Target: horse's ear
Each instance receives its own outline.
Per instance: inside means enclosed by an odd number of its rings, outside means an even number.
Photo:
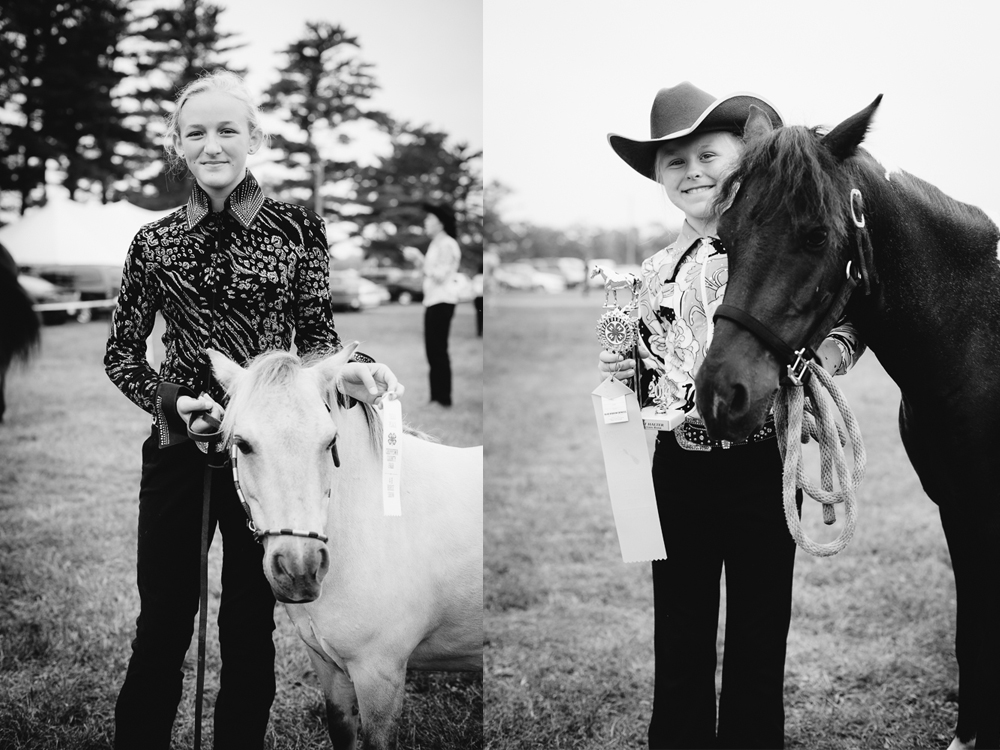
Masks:
[[[361,342],[355,341],[344,346],[341,350],[318,363],[317,366],[325,379],[331,378],[339,368],[348,362],[359,346]]]
[[[772,132],[774,128],[772,122],[763,109],[751,103],[750,108],[750,113],[744,128],[744,140],[748,141],[765,136]]]
[[[216,378],[226,391],[227,393],[231,393],[245,373],[244,368],[223,354],[213,349],[206,350],[211,361],[213,372]]]
[[[879,94],[868,107],[845,120],[823,137],[822,142],[835,158],[842,161],[854,155],[868,131],[875,112],[879,105],[883,94]]]

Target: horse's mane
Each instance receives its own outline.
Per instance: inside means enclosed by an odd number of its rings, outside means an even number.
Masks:
[[[721,209],[731,204],[741,186],[752,181],[767,188],[757,189],[750,219],[764,223],[781,212],[794,217],[826,217],[834,241],[841,242],[846,234],[846,218],[849,208],[849,190],[845,189],[844,179],[834,157],[819,144],[824,132],[820,127],[785,126],[776,129],[766,136],[750,140],[736,167],[723,181],[715,206]]]
[[[305,368],[314,367],[330,355],[319,355],[305,359],[286,351],[277,350],[260,355],[247,364],[245,376],[227,406],[222,427],[224,444],[230,444],[237,416],[264,391],[276,387],[287,386],[293,381],[298,372]],[[365,420],[372,448],[377,454],[381,455],[382,435],[382,422],[375,412],[375,408],[366,403],[350,399],[339,392],[331,383],[323,397],[329,408],[360,408]],[[434,440],[429,436],[404,424],[404,433],[426,440]]]

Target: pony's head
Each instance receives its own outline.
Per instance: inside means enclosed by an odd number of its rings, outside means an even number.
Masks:
[[[329,570],[330,555],[321,535],[325,534],[332,489],[339,464],[337,398],[329,396],[337,373],[356,348],[355,344],[330,357],[305,367],[296,355],[279,351],[262,355],[244,368],[219,352],[208,350],[215,375],[230,397],[223,423],[224,440],[236,450],[240,487],[264,547],[264,572],[278,601],[303,604],[319,597],[323,578]]]
[[[719,236],[729,256],[729,277],[723,305],[717,314],[713,342],[696,377],[697,406],[711,434],[718,439],[741,440],[763,424],[793,351],[815,346],[833,327],[849,296],[848,278],[857,283],[871,263],[859,263],[866,253],[857,227],[864,221],[858,182],[860,167],[856,156],[882,96],[824,135],[817,128],[791,127],[774,128],[763,111],[752,111],[745,129],[747,146],[737,166],[722,185],[718,205],[726,207],[719,223]]]

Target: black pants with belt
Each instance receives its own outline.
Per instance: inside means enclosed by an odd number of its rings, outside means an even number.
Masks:
[[[139,499],[137,579],[141,607],[127,673],[116,704],[115,749],[153,750],[170,748],[171,731],[182,692],[182,666],[192,638],[200,588],[200,536],[205,457],[192,441],[159,450],[154,434],[143,444],[143,465]],[[215,749],[261,749],[275,690],[273,629],[274,598],[262,570],[263,549],[251,536],[228,469],[214,469],[211,496],[211,534],[219,526],[224,542],[221,603],[218,622],[222,665],[214,716]]]
[[[783,677],[787,633],[790,619],[792,580],[795,546],[787,529],[782,506],[781,463],[776,440],[702,452],[680,449],[671,433],[660,433],[653,460],[653,480],[668,559],[653,562],[655,680],[653,710],[649,733],[649,748],[783,748],[784,738]],[[726,621],[722,686],[716,719],[717,634],[720,599],[720,580],[723,564],[726,572]]]
[[[452,378],[448,348],[448,340],[451,322],[456,305],[448,303],[439,303],[425,308],[424,328],[426,353],[429,365],[430,400],[447,406],[451,405]]]

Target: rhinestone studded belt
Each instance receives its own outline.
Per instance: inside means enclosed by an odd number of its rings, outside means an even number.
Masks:
[[[775,426],[772,418],[768,419],[762,427],[743,440],[736,442],[711,439],[702,421],[689,417],[672,432],[679,446],[685,450],[706,451],[716,448],[726,449],[761,442],[775,437],[776,433]]]

